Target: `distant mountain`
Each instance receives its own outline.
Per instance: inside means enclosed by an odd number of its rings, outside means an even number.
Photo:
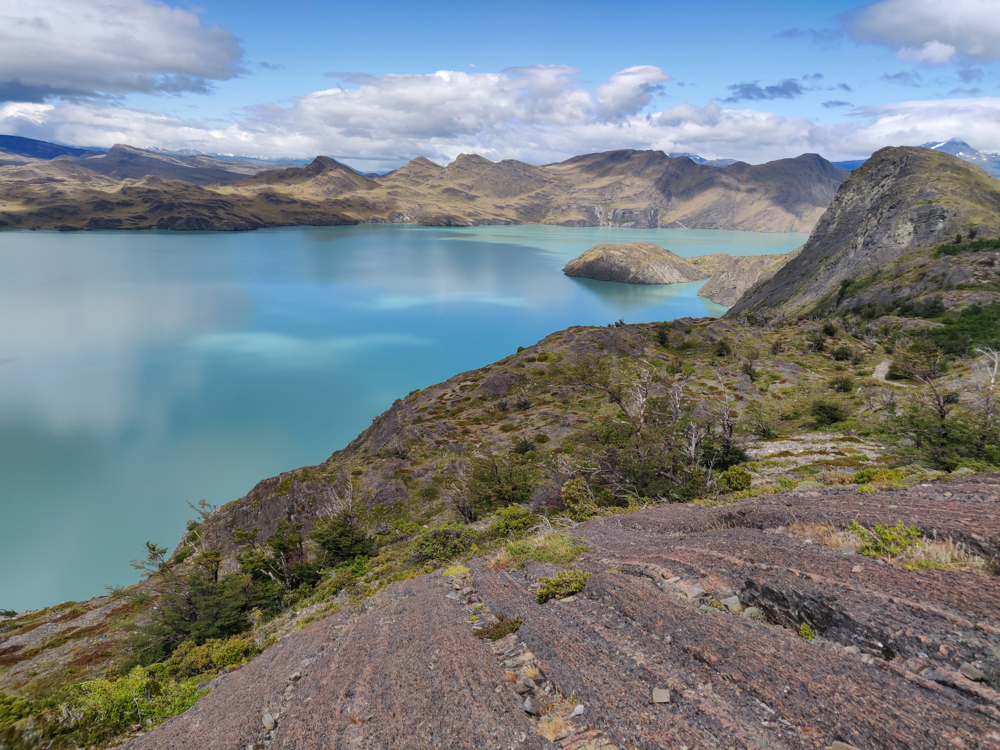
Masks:
[[[51,159],[61,156],[85,156],[96,152],[85,149],[70,147],[24,137],[8,135],[0,135],[0,153],[4,153],[37,159]]]
[[[720,167],[726,167],[737,162],[739,160],[728,158],[715,159],[709,160],[696,154],[688,153],[669,153],[668,156],[674,158],[686,157],[698,164]]]
[[[100,174],[118,179],[139,179],[150,176],[202,185],[234,182],[267,169],[280,169],[292,166],[287,164],[268,164],[232,161],[226,161],[203,155],[174,155],[117,144],[106,153],[77,157],[78,163]]]
[[[776,232],[810,230],[848,174],[813,153],[754,166],[739,161],[722,168],[694,162],[688,157],[672,158],[660,151],[621,150],[581,156],[543,167],[512,160],[494,162],[474,154],[461,155],[445,167],[421,157],[386,175],[370,177],[324,156],[307,165],[261,171],[258,165],[221,161],[204,155],[179,157],[117,144],[109,153],[0,167],[0,226],[36,227],[248,229],[275,225],[373,222],[466,226],[484,224],[554,224],[573,226],[666,227],[729,229]]]
[[[929,142],[921,145],[923,147],[951,154],[977,165],[996,177],[1000,177],[1000,154],[979,151],[962,141],[952,139],[944,142]]]
[[[938,256],[931,248],[953,241],[959,232],[966,239],[972,230],[980,240],[1000,236],[1000,181],[946,151],[919,147],[889,147],[874,153],[863,169],[852,172],[798,254],[768,280],[748,291],[726,315],[735,316],[751,313],[771,315],[819,315],[867,304],[884,306],[928,295],[945,296],[944,304],[949,307],[986,299],[998,282],[993,258],[971,252]]]

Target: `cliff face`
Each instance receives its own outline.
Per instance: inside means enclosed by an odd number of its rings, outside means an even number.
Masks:
[[[650,243],[637,243],[625,245],[604,244],[595,246],[571,261],[562,269],[567,276],[635,284],[669,284],[695,281],[707,278],[707,274],[688,261],[665,249]]]
[[[876,276],[907,254],[928,249],[952,239],[958,233],[974,230],[982,237],[1000,234],[1000,181],[980,169],[949,154],[922,148],[883,148],[849,176],[818,223],[798,256],[767,281],[740,300],[727,314],[764,313],[793,314],[806,311],[837,291],[843,281]],[[917,283],[908,293],[918,295],[931,287]],[[956,261],[944,261],[938,264],[945,275]],[[852,304],[858,300],[854,297],[841,297],[838,304]],[[899,278],[882,286],[899,285]],[[926,272],[923,279],[939,275]]]
[[[798,252],[785,255],[730,256],[725,254],[702,256],[690,259],[693,265],[711,275],[709,281],[698,290],[698,295],[709,299],[721,305],[730,307],[736,303],[747,290],[768,279]]]

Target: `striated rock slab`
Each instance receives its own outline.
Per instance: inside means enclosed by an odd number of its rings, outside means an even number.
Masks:
[[[530,564],[525,571],[493,570],[477,559],[462,577],[431,574],[392,585],[352,616],[341,612],[288,637],[246,667],[228,675],[191,710],[126,745],[130,748],[508,748],[618,748],[715,747],[816,749],[827,747],[1000,750],[1000,577],[941,570],[907,570],[793,538],[782,531],[788,523],[903,522],[968,544],[995,562],[1000,548],[1000,474],[860,496],[853,488],[778,495],[714,507],[667,505],[578,525],[574,530],[590,548],[574,566],[592,573],[582,593],[539,606],[534,597],[538,576],[549,573],[550,564]],[[470,612],[500,613],[523,622],[515,634],[494,643],[473,637]],[[542,711],[554,701],[572,711],[559,726],[525,710]],[[804,622],[817,636],[809,641],[798,634]]]
[[[604,244],[595,246],[571,261],[562,269],[567,276],[635,284],[669,284],[695,281],[707,278],[708,274],[674,253],[651,243],[635,243],[624,245]]]

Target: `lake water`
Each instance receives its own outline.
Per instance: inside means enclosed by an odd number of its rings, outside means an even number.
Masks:
[[[569,325],[603,325],[622,317],[633,322],[722,314],[725,309],[695,295],[701,282],[655,288],[571,279],[560,273],[565,262],[598,242],[652,241],[681,255],[783,253],[803,243],[806,235],[711,231],[541,227],[436,228],[364,225],[356,227],[275,229],[244,233],[96,232],[0,232],[0,609],[32,608],[102,594],[105,586],[136,581],[128,560],[140,556],[147,538],[172,548],[192,514],[184,501],[220,504],[244,495],[258,480],[299,466],[319,463],[358,434],[397,397],[497,359]]]

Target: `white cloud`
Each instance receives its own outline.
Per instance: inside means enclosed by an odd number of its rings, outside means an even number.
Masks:
[[[872,5],[849,12],[842,17],[846,29],[854,40],[884,44],[894,51],[901,60],[932,65],[968,61],[989,62],[1000,58],[1000,11],[995,0],[883,0]]]
[[[650,87],[668,78],[657,68],[630,68],[597,87],[596,95],[581,86],[572,67],[548,66],[511,69],[500,73],[438,72],[430,75],[355,76],[353,87],[327,89],[296,98],[288,106],[268,105],[249,109],[243,117],[223,127],[159,113],[107,106],[96,101],[0,105],[0,131],[66,143],[106,146],[116,143],[275,157],[334,156],[364,170],[393,168],[420,154],[445,164],[461,153],[478,153],[495,160],[511,158],[538,164],[561,160],[577,154],[626,148],[698,153],[708,158],[731,156],[755,163],[817,151],[830,159],[857,158],[885,145],[919,144],[930,140],[960,137],[980,149],[1000,149],[1000,99],[986,97],[896,104],[855,109],[849,122],[828,126],[806,118],[790,118],[755,109],[727,109],[717,104],[679,104],[660,111],[644,111]]]
[[[0,0],[0,101],[40,102],[53,96],[88,96],[137,92],[170,92],[206,90],[208,80],[226,79],[238,74],[242,51],[233,34],[219,27],[204,28],[196,14],[149,0]]]
[[[674,80],[656,66],[642,65],[628,68],[611,76],[608,81],[598,86],[596,93],[600,117],[606,120],[616,119],[627,115],[634,115],[651,101],[654,93],[662,88],[661,83]]]

